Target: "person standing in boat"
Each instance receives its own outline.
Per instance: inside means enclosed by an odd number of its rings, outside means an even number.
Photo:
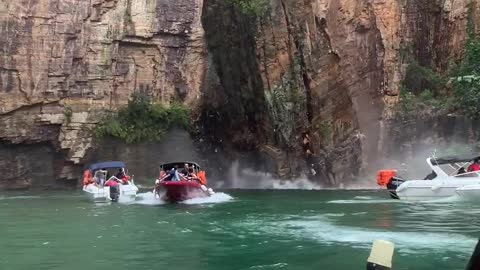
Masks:
[[[474,159],[472,164],[468,166],[467,171],[469,172],[480,171],[480,167],[479,162],[480,162],[478,158],[477,158],[475,159]]]

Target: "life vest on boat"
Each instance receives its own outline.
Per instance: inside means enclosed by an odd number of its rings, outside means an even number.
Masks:
[[[379,170],[377,173],[377,184],[380,186],[386,186],[390,180],[390,179],[396,175],[396,171],[394,170]]]
[[[127,175],[124,176],[124,177],[120,179],[122,182],[122,184],[128,184],[129,181],[131,177]]]
[[[480,170],[480,166],[476,163],[472,163],[474,164],[469,165],[467,169],[468,173],[469,172],[479,171]]]
[[[198,179],[200,179],[200,183],[203,185],[206,185],[207,184],[206,175],[205,171],[199,171],[197,174]]]
[[[85,186],[90,184],[94,182],[93,181],[90,170],[85,170],[83,174],[83,185]]]
[[[114,186],[114,187],[119,185],[118,182],[115,181],[110,179],[111,180],[108,180],[105,184],[105,186],[111,187]]]

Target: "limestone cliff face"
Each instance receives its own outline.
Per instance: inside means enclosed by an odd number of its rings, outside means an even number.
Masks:
[[[30,144],[47,143],[64,155],[65,165],[59,167],[54,175],[59,178],[71,178],[69,164],[77,164],[85,155],[92,142],[90,130],[98,120],[98,111],[115,108],[126,103],[132,92],[139,91],[147,94],[160,101],[167,102],[174,100],[193,104],[197,101],[205,67],[205,50],[200,19],[202,8],[202,0],[181,0],[177,1],[161,0],[46,0],[20,1],[0,0],[0,7],[0,110],[1,140],[7,144]],[[19,166],[27,166],[25,162],[18,160]]]
[[[92,143],[91,129],[98,120],[98,111],[113,109],[125,103],[132,92],[140,91],[166,103],[175,100],[191,104],[199,113],[199,133],[218,146],[244,150],[259,150],[276,162],[276,172],[280,175],[294,175],[308,167],[312,177],[335,184],[347,180],[372,167],[389,141],[389,120],[392,106],[398,101],[399,87],[406,65],[403,55],[407,50],[419,62],[440,72],[446,72],[451,62],[462,57],[469,15],[477,31],[480,13],[478,0],[269,0],[267,12],[256,18],[242,12],[231,0],[22,0],[18,1],[0,0],[0,139],[5,150],[0,153],[0,167],[13,167],[1,183],[17,181],[18,187],[34,186],[31,162],[36,153],[29,159],[22,145],[29,145],[39,153],[44,150],[48,153],[49,170],[55,178],[73,178],[72,165],[81,163]],[[304,143],[304,133],[309,133],[310,141]]]
[[[375,161],[384,155],[384,148],[392,141],[388,120],[398,99],[400,84],[406,67],[405,54],[412,54],[415,60],[440,72],[446,72],[451,64],[462,56],[466,35],[468,16],[478,30],[478,1],[392,0],[270,0],[267,14],[260,16],[254,29],[257,33],[255,45],[243,44],[244,52],[256,51],[257,70],[250,70],[252,78],[260,73],[262,85],[249,84],[256,89],[262,88],[267,99],[263,102],[269,110],[269,127],[275,133],[263,141],[265,152],[278,161],[277,172],[291,172],[302,165],[291,161],[291,156],[304,157],[315,176],[333,184],[350,179],[363,170],[375,169]],[[245,36],[253,29],[238,28],[242,15],[230,13],[236,8],[223,1],[205,0],[204,27],[211,20],[229,29],[229,33],[223,42],[230,42],[229,36]],[[216,74],[221,82],[233,77],[229,66],[233,63],[242,65],[244,61],[233,52],[215,46],[208,51],[214,56],[220,53],[230,55],[234,61],[216,64]],[[278,109],[278,96],[292,95],[292,87],[296,96],[281,100],[285,104]],[[308,132],[311,142],[306,142],[301,153],[302,132]],[[216,88],[218,95],[237,91],[240,89]],[[204,28],[208,38],[210,31],[214,35],[217,29]],[[297,108],[291,104],[305,103]],[[214,16],[224,14],[224,20]],[[256,107],[261,107],[262,103],[253,103]],[[212,40],[207,38],[207,43],[211,44]]]

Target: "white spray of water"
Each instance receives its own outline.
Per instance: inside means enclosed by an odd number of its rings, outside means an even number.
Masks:
[[[141,193],[137,194],[137,200],[133,203],[137,204],[146,205],[161,205],[166,203],[160,199],[156,196],[154,192],[144,192],[146,193]]]
[[[181,203],[192,205],[190,204],[203,204],[222,203],[227,202],[233,200],[233,197],[225,193],[219,192],[207,197],[195,198],[187,200]]]
[[[404,253],[417,253],[420,251],[427,251],[433,249],[439,249],[458,252],[459,251],[469,253],[476,244],[476,239],[459,234],[441,233],[407,232],[399,232],[368,230],[368,229],[334,225],[324,219],[316,221],[292,221],[286,222],[282,225],[290,228],[290,232],[302,237],[314,238],[323,242],[353,244],[359,247],[369,248],[372,242],[377,239],[382,239],[391,241]]]
[[[339,226],[330,221],[331,220],[323,215],[304,220],[276,221],[251,220],[238,225],[247,227],[253,230],[261,230],[273,234],[289,235],[296,238],[311,239],[324,243],[331,244],[331,243],[342,244],[359,248],[370,248],[373,241],[379,239],[387,240],[394,242],[400,253],[431,253],[432,249],[468,253],[470,253],[476,243],[476,239],[459,234],[453,233],[443,233],[413,232],[405,231],[395,232],[383,230],[376,230],[364,228],[347,226]]]
[[[190,204],[205,204],[220,203],[227,202],[234,199],[229,195],[225,193],[219,192],[208,197],[200,198],[196,198],[185,201],[181,203],[192,205]],[[143,205],[162,205],[167,203],[160,199],[161,195],[157,196],[152,192],[141,193],[137,194],[137,199],[132,203]]]
[[[240,169],[239,161],[235,161],[232,165],[229,171],[229,181],[225,182],[217,182],[218,187],[222,187],[244,189],[300,189],[313,190],[322,189],[322,186],[316,183],[311,182],[305,177],[290,180],[278,179],[269,173],[257,171],[250,169]]]

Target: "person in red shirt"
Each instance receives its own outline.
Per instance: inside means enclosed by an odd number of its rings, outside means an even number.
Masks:
[[[479,159],[475,159],[472,164],[468,166],[467,171],[470,172],[476,171],[480,171]]]

